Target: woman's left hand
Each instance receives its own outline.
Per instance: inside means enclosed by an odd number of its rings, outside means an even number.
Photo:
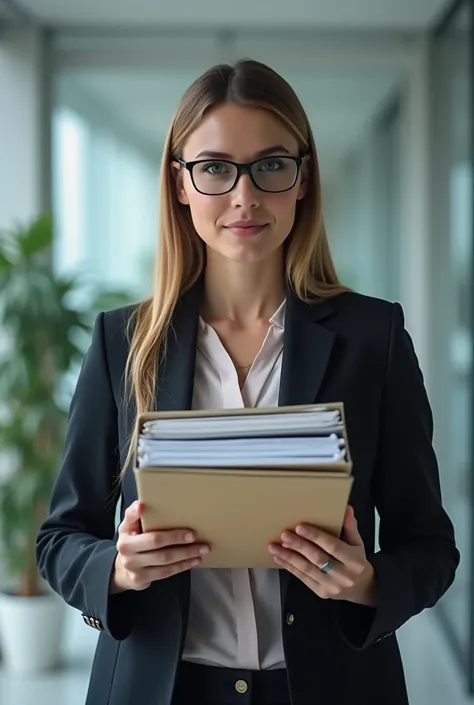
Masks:
[[[311,525],[299,525],[294,532],[286,531],[282,534],[282,544],[271,544],[269,548],[277,565],[293,574],[321,598],[345,600],[368,606],[375,606],[374,582],[375,576],[372,564],[367,560],[364,545],[358,530],[357,523],[352,507],[348,507],[344,519],[343,541]]]

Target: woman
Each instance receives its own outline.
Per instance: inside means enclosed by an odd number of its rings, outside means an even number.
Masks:
[[[246,60],[234,66],[217,66],[206,73],[188,89],[174,118],[163,156],[161,222],[154,297],[137,307],[99,315],[74,396],[63,464],[53,492],[50,513],[38,534],[37,553],[41,574],[68,603],[82,611],[85,623],[101,631],[87,701],[91,705],[232,705],[307,705],[331,701],[340,705],[401,705],[408,701],[395,631],[412,616],[436,603],[453,581],[458,561],[452,526],[441,504],[438,471],[432,447],[432,418],[421,375],[400,306],[352,293],[338,283],[323,226],[317,154],[307,118],[291,87],[267,66]],[[336,540],[315,527],[302,527],[282,535],[280,544],[268,547],[280,570],[194,570],[209,547],[198,542],[188,526],[168,532],[142,533],[129,444],[138,414],[142,411],[303,404],[317,402],[344,401],[355,477],[341,539]],[[375,551],[375,509],[380,515],[379,552]],[[115,535],[115,506],[121,494],[120,525]]]

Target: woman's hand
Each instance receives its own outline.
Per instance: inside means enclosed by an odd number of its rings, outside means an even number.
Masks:
[[[345,600],[368,606],[375,606],[374,581],[375,577],[373,567],[367,559],[363,542],[357,527],[357,523],[352,507],[348,507],[345,514],[343,541],[311,525],[303,525],[296,527],[295,533],[286,530],[282,535],[282,545],[270,544],[269,549],[278,565],[295,575],[321,598]]]
[[[152,582],[163,579],[198,566],[202,560],[202,556],[209,552],[209,546],[202,544],[194,543],[195,537],[192,531],[183,529],[142,533],[140,519],[143,509],[139,502],[135,502],[126,510],[123,522],[119,525],[119,535],[117,543],[117,555],[110,590],[112,594],[128,590],[134,590],[139,591],[148,588]]]

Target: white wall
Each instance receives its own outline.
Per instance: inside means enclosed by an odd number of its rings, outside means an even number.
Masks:
[[[371,244],[375,233],[374,195],[375,183],[373,144],[369,134],[365,135],[361,141],[343,161],[340,166],[338,180],[329,188],[325,198],[325,215],[330,245],[339,275],[343,282],[361,293],[372,295],[378,294],[375,251]]]
[[[44,154],[44,132],[43,109],[44,102],[43,81],[43,60],[45,49],[44,39],[40,32],[33,29],[5,28],[0,35],[0,221],[0,229],[7,228],[15,223],[27,221],[34,217],[43,209],[46,192],[43,168]]]
[[[401,156],[396,152],[398,124],[385,121],[382,129],[375,118],[367,127],[359,142],[339,165],[339,178],[328,189],[325,209],[330,244],[339,274],[344,283],[364,294],[391,300],[399,298],[398,265],[397,249],[399,245],[398,218],[394,219],[393,210],[399,208],[399,189],[396,181],[396,164]]]
[[[429,272],[431,228],[430,177],[431,149],[436,147],[430,144],[430,133],[432,125],[430,87],[430,52],[428,39],[422,36],[412,56],[411,68],[405,88],[403,128],[402,139],[402,182],[401,273],[401,301],[405,308],[407,326],[411,332],[422,368],[429,378],[430,349],[429,340],[429,315],[430,299]]]

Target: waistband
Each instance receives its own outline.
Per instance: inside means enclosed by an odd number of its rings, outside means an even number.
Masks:
[[[286,669],[266,670],[259,671],[227,668],[211,666],[182,661],[178,670],[173,705],[193,705],[201,701],[209,705],[289,705],[290,699]]]

